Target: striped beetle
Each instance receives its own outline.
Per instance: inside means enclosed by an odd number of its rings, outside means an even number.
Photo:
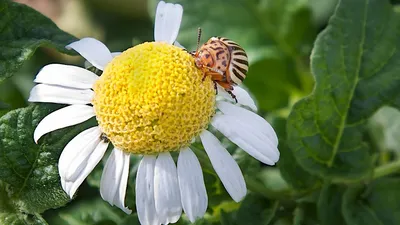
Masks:
[[[191,53],[195,60],[195,65],[204,72],[203,81],[206,76],[211,76],[211,78],[214,82],[216,88],[216,84],[218,84],[224,88],[232,97],[237,102],[236,96],[232,93],[233,85],[238,85],[245,79],[248,68],[248,59],[244,49],[235,42],[229,39],[222,37],[213,37],[200,47],[199,46],[201,35],[201,30],[199,27],[198,34],[197,50]]]

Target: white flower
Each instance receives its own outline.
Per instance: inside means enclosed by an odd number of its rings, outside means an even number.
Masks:
[[[43,68],[38,74],[35,80],[37,84],[32,90],[28,101],[66,104],[70,105],[46,116],[39,124],[34,133],[35,143],[44,135],[52,131],[81,123],[95,116],[100,124],[80,133],[67,144],[61,154],[58,167],[63,189],[72,198],[80,185],[102,158],[109,144],[108,137],[115,146],[135,146],[142,132],[132,140],[126,140],[120,137],[126,137],[125,130],[115,130],[115,121],[134,121],[134,126],[141,118],[132,119],[121,111],[107,111],[117,103],[109,99],[96,99],[100,94],[95,90],[104,90],[119,96],[119,100],[133,97],[118,93],[125,92],[126,84],[119,86],[114,83],[110,86],[119,90],[109,89],[105,86],[94,88],[100,77],[85,69],[70,65],[52,64]],[[127,213],[131,213],[124,202],[129,174],[130,153],[143,154],[137,173],[136,182],[136,208],[141,224],[162,224],[175,223],[180,217],[183,209],[192,223],[206,213],[208,200],[201,167],[197,158],[188,145],[183,144],[179,151],[179,157],[176,165],[170,154],[171,149],[163,148],[139,150],[132,150],[128,147],[114,147],[105,165],[101,179],[100,192],[103,199],[120,208]],[[220,98],[214,98],[213,102],[201,99],[194,100],[203,101],[210,106],[204,107],[213,111],[215,106],[219,111],[211,117],[211,125],[242,149],[258,160],[272,166],[279,160],[278,140],[273,128],[262,117],[242,107],[243,105],[256,111],[256,106],[248,93],[240,87],[235,87],[233,93],[237,96],[238,104],[233,104],[230,95],[219,89]],[[240,201],[246,194],[247,189],[241,170],[233,158],[214,135],[205,129],[201,129],[200,138],[211,163],[227,191],[236,202]],[[81,54],[88,62],[97,68],[104,71],[102,77],[119,68],[115,66],[122,60],[124,54],[113,60],[113,55],[104,44],[92,38],[85,38],[66,46]],[[168,46],[161,45],[160,49],[171,48],[178,34],[183,11],[179,4],[167,4],[161,1],[157,8],[155,26],[155,42],[168,42]],[[214,91],[209,79],[209,83],[199,81],[193,92],[202,91],[210,96]],[[147,146],[164,146],[161,137],[142,141]],[[186,87],[164,87],[168,91],[176,91],[184,97],[192,92],[180,92]],[[147,125],[139,130],[145,130],[150,127],[152,132],[164,124],[158,120],[161,116],[153,121],[157,126]],[[152,103],[151,107],[139,107],[138,112],[146,113],[159,105]],[[166,102],[168,106],[178,104],[169,98],[160,98],[160,105]],[[147,90],[143,97],[151,100],[152,92]],[[137,110],[129,105],[122,105],[122,109]],[[133,50],[125,54],[130,57],[139,50]],[[157,45],[143,45],[151,49]],[[180,127],[173,127],[179,135]],[[208,116],[198,115],[208,121]],[[163,70],[162,64],[156,70]],[[127,75],[123,74],[121,79],[125,79]],[[118,114],[109,116],[109,112]],[[196,120],[196,117],[184,119]],[[124,126],[128,124],[117,124],[117,126]],[[201,80],[200,76],[192,79]],[[189,132],[181,130],[184,135]],[[186,138],[182,144],[190,140]],[[179,83],[181,78],[175,78]],[[98,110],[104,108],[104,112]],[[181,113],[187,113],[183,109]]]

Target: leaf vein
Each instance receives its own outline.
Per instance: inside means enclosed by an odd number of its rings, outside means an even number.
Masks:
[[[359,44],[358,58],[357,62],[356,73],[354,77],[354,82],[351,88],[350,93],[346,102],[346,108],[350,108],[351,100],[353,97],[358,83],[358,79],[361,68],[362,61],[362,57],[364,52],[365,37],[367,16],[367,11],[369,3],[370,0],[366,0],[365,4],[364,5],[363,24],[362,25],[361,40]],[[331,167],[334,161],[339,148],[344,129],[344,128],[349,111],[350,110],[345,110],[345,116],[341,117],[339,125],[341,129],[339,129],[334,145],[332,156],[328,163],[329,167]],[[344,60],[343,54],[342,56],[342,60]],[[343,47],[343,45],[341,45],[341,50]]]

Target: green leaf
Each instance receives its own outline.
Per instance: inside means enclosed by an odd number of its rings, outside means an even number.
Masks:
[[[4,183],[0,181],[0,213],[5,212],[12,212],[14,211],[14,207],[13,206],[8,200],[8,194],[6,190],[6,185]]]
[[[342,197],[344,193],[345,189],[343,186],[335,185],[325,184],[322,189],[318,203],[317,207],[318,217],[322,225],[332,225],[345,224],[344,220],[341,214],[339,209],[341,208],[342,202]]]
[[[253,194],[248,194],[241,204],[240,207],[236,213],[235,218],[235,222],[238,224],[253,224],[266,225],[270,223],[274,217],[279,205],[278,201],[272,201],[265,199],[260,196]]]
[[[127,222],[133,222],[136,217],[133,215],[128,216],[119,209],[112,206],[101,198],[97,198],[93,200],[80,201],[76,201],[71,205],[58,211],[55,213],[50,214],[50,216],[46,218],[49,224],[53,225],[101,225],[99,224],[108,225],[112,225],[135,224]]]
[[[299,190],[304,190],[312,188],[316,186],[319,182],[318,178],[312,175],[308,172],[301,168],[293,155],[293,152],[288,148],[286,143],[283,141],[279,143],[279,150],[281,155],[278,165],[280,173],[287,183],[292,187]]]
[[[74,52],[66,50],[64,46],[78,39],[62,31],[49,19],[38,12],[25,5],[12,2],[8,0],[0,0],[0,82],[7,78],[12,76],[23,64],[27,60],[32,56],[38,47],[45,46],[54,48],[63,53],[71,54],[75,54]]]
[[[10,105],[6,103],[0,101],[0,110],[7,109],[11,106]]]
[[[11,111],[0,118],[0,180],[9,185],[10,199],[14,204],[18,206],[18,210],[31,213],[39,213],[51,208],[56,208],[64,205],[70,200],[61,187],[57,166],[59,155],[68,142],[81,131],[90,125],[86,123],[69,128],[59,130],[46,135],[38,144],[34,144],[33,135],[34,130],[41,119],[59,107],[55,105],[49,105],[39,104]]]
[[[304,190],[309,189],[314,187],[320,183],[318,179],[300,167],[294,156],[292,151],[288,147],[285,139],[283,138],[287,136],[286,130],[286,126],[287,122],[285,118],[275,117],[273,121],[272,125],[277,133],[277,136],[280,137],[279,143],[280,159],[277,165],[280,171],[281,175],[290,186],[296,189],[300,190]]]
[[[347,224],[356,225],[396,225],[400,224],[400,214],[396,213],[400,211],[400,179],[396,178],[383,178],[374,181],[366,187],[360,185],[349,189],[344,193],[342,208],[343,214]]]
[[[10,213],[0,213],[0,224],[9,225],[47,225],[47,222],[38,214],[32,215],[16,213],[8,214]]]
[[[317,83],[312,94],[296,103],[288,119],[288,132],[289,144],[301,166],[309,172],[328,179],[347,180],[359,179],[366,176],[372,167],[369,147],[362,140],[363,136],[365,120],[380,107],[385,104],[391,104],[397,99],[400,82],[397,75],[400,71],[400,60],[398,34],[400,29],[399,22],[399,15],[393,12],[392,8],[388,1],[376,0],[341,0],[327,27],[317,38],[311,59],[311,67]]]
[[[21,91],[16,85],[13,79],[8,79],[1,83],[0,84],[0,100],[5,102],[7,102],[3,104],[9,103],[6,105],[2,105],[5,107],[0,106],[0,116],[2,116],[7,112],[13,109],[24,107],[26,106],[26,100]]]

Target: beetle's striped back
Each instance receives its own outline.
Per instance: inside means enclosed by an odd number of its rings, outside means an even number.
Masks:
[[[230,52],[231,57],[230,64],[228,69],[229,75],[232,81],[236,84],[240,84],[245,78],[248,71],[248,59],[247,55],[242,47],[235,42],[229,39],[222,37],[215,37],[219,40],[225,44],[228,48]]]

